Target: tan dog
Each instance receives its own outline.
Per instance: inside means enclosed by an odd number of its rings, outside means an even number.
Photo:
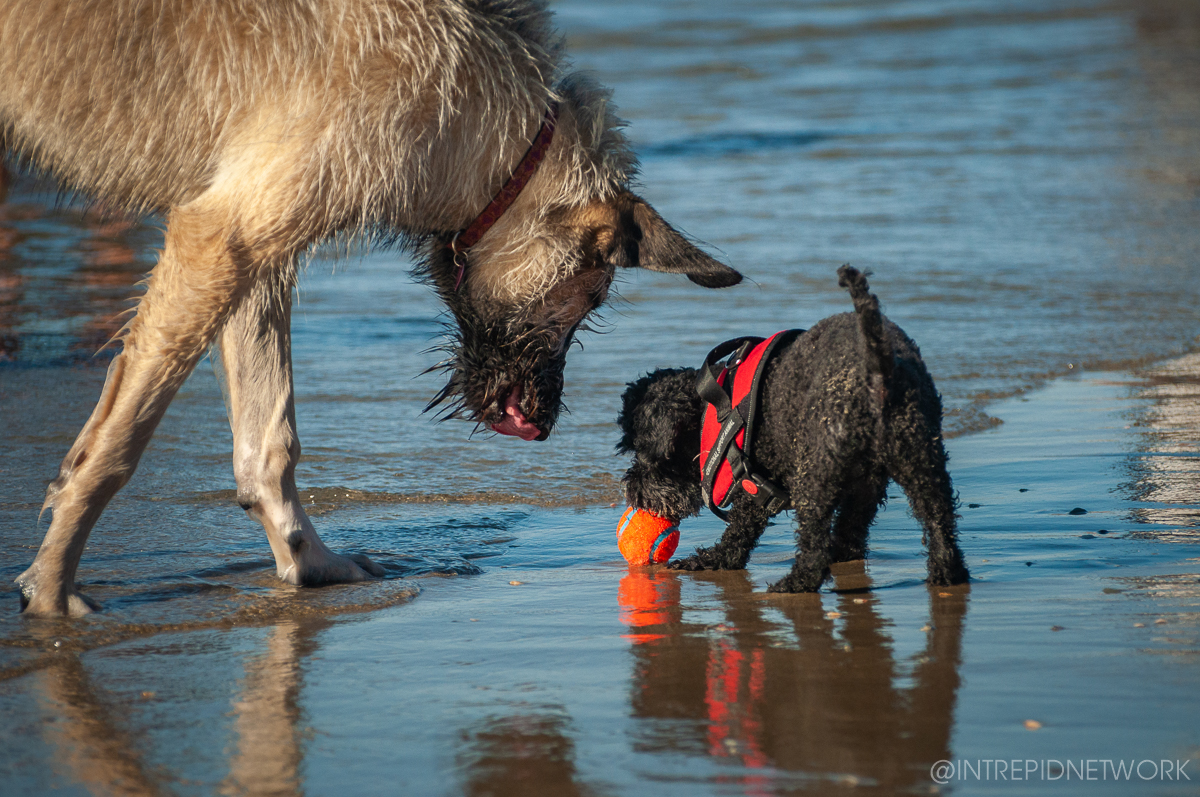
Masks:
[[[323,545],[301,507],[292,477],[300,449],[295,429],[289,341],[290,306],[298,259],[314,244],[343,233],[401,242],[422,254],[423,271],[456,316],[458,340],[446,365],[452,378],[440,398],[459,397],[454,410],[509,435],[545,438],[559,414],[566,349],[580,322],[604,300],[616,266],[635,266],[684,274],[708,288],[736,284],[741,276],[698,251],[626,188],[636,164],[600,89],[578,75],[559,75],[558,43],[542,4],[528,0],[349,0],[321,4],[242,0],[0,0],[0,152],[5,148],[69,188],[130,211],[163,213],[166,241],[135,315],[121,334],[123,350],[113,361],[99,402],[47,491],[53,520],[34,563],[18,580],[27,614],[80,615],[96,607],[73,586],[77,566],[90,530],[110,498],[127,482],[170,400],[210,344],[219,353],[227,379],[239,502],[266,530],[280,578],[294,584],[361,580],[382,570],[365,559],[335,555]],[[554,103],[554,135],[536,171],[515,202],[473,247],[465,251],[447,248],[514,173]]]

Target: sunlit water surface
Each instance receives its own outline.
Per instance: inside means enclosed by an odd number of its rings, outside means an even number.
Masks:
[[[297,407],[304,457],[296,474],[311,515],[331,548],[370,553],[393,577],[372,586],[305,591],[279,587],[262,531],[234,505],[228,422],[210,367],[204,362],[173,404],[133,479],[97,525],[79,571],[83,584],[108,610],[83,624],[28,624],[9,612],[0,622],[0,700],[20,718],[0,770],[36,787],[130,783],[130,791],[331,792],[348,783],[364,794],[401,764],[409,786],[422,792],[523,793],[521,783],[557,784],[555,793],[640,793],[646,779],[667,790],[754,794],[832,786],[925,791],[932,759],[1038,753],[1020,721],[1052,713],[1061,727],[1149,733],[1137,756],[1200,758],[1195,717],[1197,502],[1195,361],[1184,357],[1125,384],[1124,372],[1195,349],[1200,298],[1200,13],[1188,2],[571,2],[554,4],[575,61],[611,86],[642,160],[641,192],[669,219],[749,277],[736,289],[707,292],[676,276],[623,273],[617,298],[569,357],[565,416],[549,442],[528,444],[421,414],[441,382],[420,373],[435,362],[442,308],[394,252],[314,257],[303,277],[293,320]],[[622,575],[611,539],[623,461],[612,453],[621,387],[653,367],[697,364],[711,346],[729,337],[807,326],[850,305],[833,272],[844,261],[869,270],[886,312],[917,340],[947,404],[947,428],[952,440],[953,472],[964,499],[963,544],[978,584],[945,599],[921,586],[921,555],[899,496],[880,523],[870,571],[874,589],[778,607],[753,596],[791,555],[785,517],[761,549],[749,579]],[[162,240],[156,226],[87,219],[23,177],[0,215],[0,579],[8,584],[36,553],[42,492],[100,392],[106,359],[97,355]],[[1056,382],[1029,404],[1021,396],[1057,377],[1103,368],[1104,380]],[[1121,756],[1084,732],[1062,754]],[[720,528],[711,517],[692,522],[684,546],[714,538]],[[1128,631],[1168,610],[1183,631]],[[1186,662],[1131,687],[1145,660]],[[555,589],[506,592],[510,580],[550,582]],[[75,757],[49,776],[40,765],[58,752]],[[1125,693],[1106,714],[1088,694]],[[368,765],[353,773],[342,765],[360,749]],[[1090,631],[1075,643],[1050,625]],[[860,571],[840,586],[864,590]],[[1094,656],[1117,656],[1108,675]],[[1094,514],[1066,516],[1081,501]]]

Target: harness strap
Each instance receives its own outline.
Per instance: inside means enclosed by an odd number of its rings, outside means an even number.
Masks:
[[[762,342],[763,338],[751,337],[742,337],[727,341],[717,346],[707,355],[697,380],[697,390],[702,399],[717,408],[718,417],[723,423],[723,418],[732,408],[730,395],[721,382],[729,368],[722,365],[719,371],[717,367],[720,360],[735,352],[735,356],[730,358],[731,363],[735,365],[743,360],[752,347]]]
[[[728,519],[722,507],[729,505],[740,490],[751,496],[754,501],[774,514],[788,507],[791,499],[786,492],[759,472],[753,463],[752,446],[758,411],[760,389],[766,364],[781,337],[792,338],[793,333],[778,333],[769,339],[746,337],[726,341],[712,350],[706,358],[697,378],[697,389],[702,399],[713,408],[719,431],[701,466],[701,485],[704,502],[719,518]],[[727,462],[730,482],[723,495],[716,497],[717,482]],[[738,370],[747,366],[753,367],[749,384]],[[705,432],[710,433],[711,417],[706,409]],[[721,367],[720,362],[727,357],[727,362]]]
[[[733,381],[728,369],[743,361],[747,353],[764,339],[755,337],[743,337],[724,342],[713,349],[707,356],[697,378],[697,390],[701,398],[716,409],[716,416],[720,429],[717,438],[701,466],[702,482],[702,496],[706,505],[723,520],[727,518],[727,514],[713,499],[713,486],[721,465],[728,457],[730,450],[735,450],[740,465],[740,449],[734,444],[736,436],[744,430],[745,418],[733,406],[726,384]],[[718,368],[718,363],[728,356],[729,363]]]

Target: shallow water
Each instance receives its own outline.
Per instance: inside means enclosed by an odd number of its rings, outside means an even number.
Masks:
[[[1118,372],[1069,378],[997,405],[1003,426],[949,441],[962,507],[961,542],[974,576],[969,587],[927,588],[919,532],[897,494],[872,531],[870,560],[839,566],[830,589],[816,596],[767,596],[761,587],[785,573],[793,553],[786,518],[769,530],[746,572],[695,575],[626,568],[615,552],[613,532],[620,507],[402,506],[406,546],[479,564],[476,574],[418,576],[370,585],[301,590],[274,585],[260,568],[209,572],[204,591],[166,596],[89,578],[87,587],[110,608],[82,622],[25,622],[12,613],[1,617],[0,710],[6,718],[0,762],[8,793],[239,794],[662,794],[935,793],[932,765],[952,761],[946,790],[966,794],[1192,794],[1200,752],[1200,554],[1197,455],[1200,436],[1200,359],[1194,356],[1135,378]],[[340,505],[321,517],[344,537],[396,538],[396,508],[363,502]],[[683,524],[683,547],[714,540],[720,525],[710,516]],[[165,557],[147,561],[164,585],[200,576],[158,572]],[[1146,779],[1116,776],[1116,766],[1141,765]],[[184,513],[165,513],[184,530],[202,525]],[[185,626],[163,622],[184,612],[197,617]]]
[[[1180,358],[1131,378],[1128,371],[1196,348],[1200,227],[1200,14],[1186,2],[819,2],[556,3],[574,60],[612,86],[643,160],[643,192],[674,224],[709,243],[751,281],[730,291],[705,291],[676,276],[625,274],[604,334],[587,334],[567,366],[567,414],[548,443],[526,444],[420,414],[441,383],[420,373],[433,362],[441,308],[390,251],[340,259],[318,252],[303,278],[294,317],[297,408],[304,454],[297,476],[318,529],[332,548],[370,553],[394,578],[369,586],[296,591],[274,583],[264,535],[234,504],[229,431],[218,389],[205,362],[174,402],[131,483],[111,504],[88,543],[79,579],[108,610],[83,623],[30,623],[0,612],[0,699],[7,717],[0,773],[31,789],[211,792],[372,791],[392,781],[418,793],[578,793],[639,793],[647,780],[663,791],[769,793],[844,787],[926,791],[932,760],[1013,757],[1196,758],[1197,550],[1196,361]],[[783,517],[747,575],[704,577],[626,573],[612,544],[623,461],[612,453],[621,386],[652,367],[695,364],[716,341],[813,323],[850,306],[833,273],[842,261],[868,269],[887,313],[918,341],[948,407],[952,446],[952,472],[963,497],[963,544],[977,582],[944,598],[924,588],[917,532],[897,499],[878,525],[868,572],[838,575],[843,592],[781,605],[759,594],[791,554]],[[152,220],[138,225],[87,218],[24,177],[0,211],[0,575],[7,586],[36,553],[42,492],[100,392],[108,339],[162,239]],[[689,523],[683,546],[709,541],[720,531],[711,517]]]

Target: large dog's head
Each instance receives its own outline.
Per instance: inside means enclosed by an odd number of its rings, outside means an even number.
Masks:
[[[560,413],[566,355],[574,336],[587,317],[604,303],[617,270],[636,267],[685,275],[692,281],[709,289],[740,283],[742,275],[701,252],[645,202],[625,187],[634,164],[603,106],[574,97],[565,95],[554,139],[540,168],[516,201],[476,244],[457,257],[464,268],[461,284],[449,237],[434,241],[423,267],[455,318],[445,368],[450,380],[430,405],[453,399],[449,416],[470,418],[502,434],[540,440],[547,438]]]
[[[696,369],[660,369],[628,385],[622,397],[622,409],[617,421],[623,435],[617,446],[618,452],[634,454],[631,465],[622,478],[628,505],[677,521],[698,513],[703,505],[699,464],[701,427],[704,404],[696,389]]]

